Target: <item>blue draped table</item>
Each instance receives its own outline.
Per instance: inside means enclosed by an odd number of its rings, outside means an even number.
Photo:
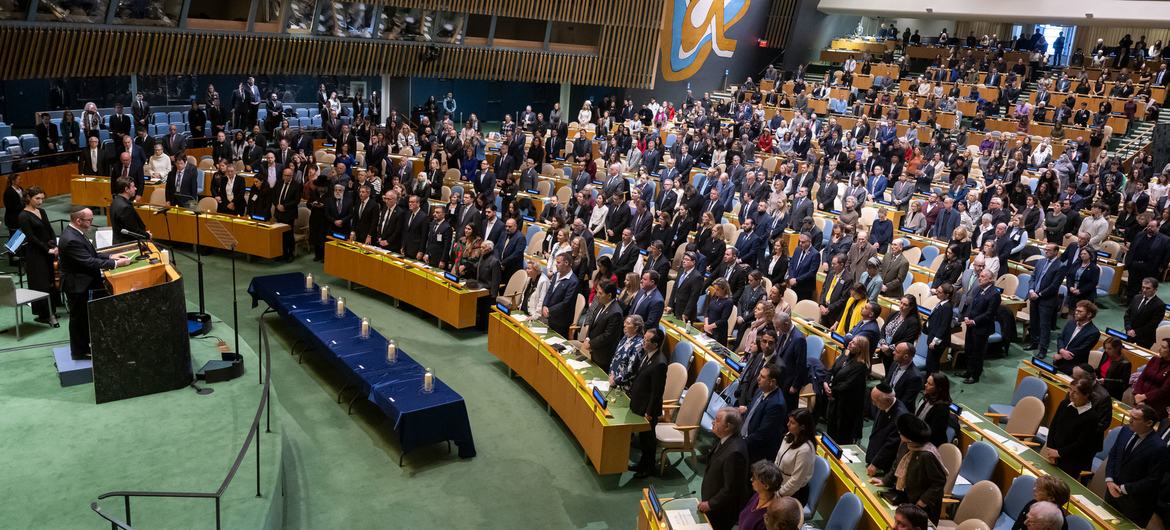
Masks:
[[[386,357],[388,340],[375,330],[371,329],[369,338],[360,338],[361,319],[347,308],[343,317],[335,316],[336,301],[332,296],[327,304],[321,304],[319,286],[306,290],[304,273],[297,273],[254,277],[247,292],[253,296],[253,308],[262,301],[293,325],[293,330],[345,376],[348,386],[353,386],[392,421],[404,455],[417,447],[445,441],[455,441],[461,458],[471,458],[476,454],[465,403],[460,395],[436,377],[433,381],[433,391],[425,394],[422,389],[425,368],[398,347],[397,362],[389,364]]]

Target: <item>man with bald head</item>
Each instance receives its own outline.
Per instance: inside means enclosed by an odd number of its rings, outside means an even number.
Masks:
[[[143,165],[134,162],[131,152],[123,152],[119,155],[118,162],[114,164],[110,171],[111,191],[111,196],[118,194],[114,189],[114,183],[120,178],[127,178],[135,184],[136,192],[134,197],[141,197],[144,184]]]
[[[983,372],[983,363],[988,344],[988,338],[994,333],[994,325],[1001,301],[999,290],[993,285],[995,277],[989,269],[984,268],[979,274],[979,284],[975,287],[975,291],[970,305],[964,309],[963,318],[966,325],[965,349],[968,366],[964,384],[973,384],[978,382]]]

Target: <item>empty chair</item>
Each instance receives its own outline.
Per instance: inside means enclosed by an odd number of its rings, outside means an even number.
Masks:
[[[963,456],[958,447],[951,443],[945,443],[938,447],[942,462],[944,467],[947,471],[947,481],[944,487],[944,502],[946,502],[946,497],[950,497],[953,488],[959,475],[963,460]]]
[[[1000,421],[1008,416],[1019,401],[1024,397],[1031,396],[1042,399],[1047,395],[1047,384],[1039,378],[1034,376],[1025,376],[1017,387],[1013,393],[1011,404],[990,404],[986,416],[993,420]]]
[[[904,289],[905,294],[912,295],[921,303],[926,297],[930,295],[930,285],[920,282],[913,282]],[[907,274],[907,278],[912,278],[912,275]]]
[[[976,519],[969,519],[964,521],[957,526],[955,530],[990,530],[990,528],[987,524],[980,520]]]
[[[711,393],[708,403],[700,423],[703,429],[708,432],[713,432],[713,422],[719,410],[724,407],[729,406],[728,398],[734,395],[734,388],[730,391],[719,392]]]
[[[695,382],[699,383],[703,383],[710,389],[715,387],[720,374],[720,365],[715,362],[706,362],[703,366],[698,375]]]
[[[1013,294],[1017,292],[1020,282],[1019,278],[1015,275],[1009,273],[999,277],[995,282],[995,285],[1003,289],[1004,293]]]
[[[816,301],[812,300],[800,300],[793,308],[793,314],[811,322],[817,322],[820,318],[820,309]]]
[[[1010,530],[1016,522],[1016,518],[1027,503],[1033,499],[1033,487],[1037,478],[1029,475],[1021,475],[1014,479],[1003,502],[1002,510],[995,523],[994,528],[998,530],[1006,529]]]
[[[1093,530],[1093,523],[1081,516],[1074,514],[1066,515],[1066,523],[1069,530]]]
[[[812,518],[815,507],[818,503],[826,482],[830,471],[830,467],[827,461],[823,457],[817,456],[814,461],[813,473],[809,483],[809,489],[808,502],[804,509],[804,517],[807,521]]]
[[[927,245],[922,247],[920,264],[930,265],[936,257],[940,255],[940,248],[934,245]]]
[[[968,493],[973,484],[990,478],[999,458],[998,451],[989,442],[979,441],[970,445],[964,458],[952,490],[952,496],[962,500]]]
[[[673,362],[668,366],[666,383],[664,387],[663,400],[664,417],[668,418],[673,416],[673,412],[678,409],[678,403],[686,384],[688,375],[686,366]]]
[[[660,472],[666,468],[667,454],[671,452],[688,453],[694,458],[695,454],[694,446],[701,419],[706,407],[709,391],[705,384],[697,383],[688,388],[688,393],[692,398],[683,403],[680,407],[673,423],[659,423],[655,428],[655,434],[658,444],[661,449],[660,458]]]
[[[1097,297],[1107,297],[1110,293],[1114,279],[1115,269],[1107,266],[1102,266],[1100,269],[1100,274],[1097,286]]]
[[[838,501],[831,513],[825,524],[824,530],[854,530],[860,521],[863,514],[863,509],[862,504],[858,497],[852,493],[845,493]]]
[[[19,137],[20,144],[19,144],[24,154],[36,154],[39,150],[39,141],[34,134],[24,134]]]
[[[1115,443],[1121,426],[1110,428],[1106,433],[1101,451],[1095,454],[1093,460],[1092,469],[1096,469],[1099,464],[1104,461],[1112,447]]]
[[[1032,440],[1039,427],[1045,412],[1045,405],[1040,399],[1033,396],[1025,396],[1016,405],[1009,416],[1005,429],[1009,434],[1019,439],[1026,445],[1040,446]]]
[[[693,356],[693,347],[691,343],[686,341],[679,341],[676,345],[672,352],[671,361],[673,363],[677,363],[683,366],[685,369],[689,367]]]
[[[311,210],[305,206],[298,207],[298,215],[294,223],[294,254],[302,246],[311,252],[312,248],[309,238],[309,227],[311,214]],[[211,197],[205,197],[198,202],[200,211],[216,212],[217,201]]]
[[[514,272],[507,282],[505,287],[501,294],[497,297],[497,303],[502,303],[511,309],[519,307],[521,302],[520,298],[523,294],[527,276],[527,271],[522,269]]]
[[[815,359],[820,361],[825,345],[822,337],[814,335],[808,335],[806,338],[806,358],[810,360]]]
[[[989,480],[982,480],[972,486],[969,493],[965,496],[956,511],[954,519],[946,520],[940,520],[936,528],[940,530],[958,528],[960,520],[965,523],[971,520],[982,522],[984,526],[975,528],[987,528],[993,525],[1000,514],[1003,503],[1002,495],[998,487]]]
[[[1017,277],[1018,281],[1018,286],[1015,292],[1014,291],[1015,296],[1026,299],[1027,297],[1032,276],[1026,273],[1025,274],[1021,274]]]
[[[155,124],[162,124],[164,125],[170,122],[167,112],[155,112],[153,115],[153,120]],[[181,117],[178,121],[182,121]]]
[[[0,305],[14,308],[14,325],[16,340],[20,341],[20,327],[23,323],[23,309],[25,305],[30,305],[36,301],[46,300],[50,297],[50,293],[17,287],[11,275],[1,275],[0,280]]]

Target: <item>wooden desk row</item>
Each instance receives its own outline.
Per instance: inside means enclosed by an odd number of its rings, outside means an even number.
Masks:
[[[971,444],[977,441],[984,441],[994,446],[1000,455],[991,478],[1005,495],[1010,488],[1011,482],[1017,477],[1024,474],[1035,476],[1051,475],[1068,484],[1073,498],[1067,506],[1070,512],[1080,515],[1093,522],[1095,527],[1110,530],[1125,530],[1141,528],[1127,519],[1076,479],[1069,476],[1057,466],[1049,463],[1037,452],[1020,443],[994,423],[965,407],[959,418],[961,426],[959,436],[960,448],[965,452]]]
[[[973,89],[977,89],[980,97],[987,100],[993,101],[998,100],[1000,93],[1000,88],[995,86],[977,85],[963,82],[959,82],[960,92],[960,98],[969,98]],[[904,92],[912,94],[921,99],[925,99],[925,96],[920,95],[916,92],[911,92],[910,88],[914,81],[907,79],[899,80],[899,88]],[[933,86],[942,86],[944,96],[950,93],[951,88],[957,83],[949,82],[939,82],[926,80],[922,82]]]
[[[1027,361],[1021,361],[1017,371],[1016,387],[1024,378],[1030,376],[1039,378],[1047,384],[1049,390],[1044,400],[1045,408],[1045,414],[1042,421],[1042,425],[1050,425],[1053,418],[1061,402],[1067,397],[1071,377],[1063,374],[1054,374],[1036,367]],[[1121,401],[1113,400],[1112,419],[1109,428],[1115,427],[1126,424],[1130,407]]]
[[[523,317],[514,317],[493,309],[489,317],[488,350],[532,387],[561,419],[579,443],[599,475],[618,474],[627,471],[631,434],[650,429],[645,418],[630,412],[629,399],[621,390],[608,391],[608,408],[602,411],[591,394],[593,388],[608,383],[606,374],[595,364],[575,359],[573,350],[564,339],[541,324]],[[554,349],[553,345],[563,345],[567,354]]]
[[[849,37],[833,39],[830,44],[830,49],[843,50],[849,50],[863,52],[871,54],[882,54],[897,47],[899,41],[894,39],[880,40],[869,38],[858,38]]]
[[[667,511],[684,510],[690,512],[692,518],[697,524],[694,528],[704,529],[711,527],[707,520],[706,516],[697,511],[699,502],[698,498],[690,497],[679,498],[675,499],[658,497],[663,514],[663,519],[656,518],[650,499],[649,489],[644,488],[639,505],[636,530],[672,530],[667,517]]]
[[[237,241],[236,251],[248,255],[271,259],[283,255],[282,233],[292,229],[289,225],[281,223],[256,221],[248,218],[214,213],[203,213],[197,217],[192,210],[177,207],[167,208],[151,205],[140,205],[135,207],[145,226],[155,239],[190,244],[196,244],[196,226],[198,222],[198,241],[201,246],[228,250],[210,230],[207,224],[214,222],[221,224]]]
[[[443,322],[460,329],[475,326],[478,298],[488,294],[487,289],[470,289],[461,282],[449,280],[442,272],[421,262],[406,259],[378,248],[343,240],[329,240],[325,246],[324,272],[339,278],[362,285],[387,295],[398,301],[405,302],[434,316],[439,320],[440,326]]]
[[[946,60],[956,48],[951,46],[940,46],[912,45],[907,47],[904,53],[912,59],[932,59],[939,58]],[[974,59],[981,60],[989,54],[998,54],[998,50],[994,50],[982,48],[964,48],[957,48],[957,53],[963,58],[969,53]],[[1010,66],[1015,64],[1019,59],[1023,59],[1026,64],[1030,61],[1030,53],[1025,51],[1003,50],[1004,61]]]
[[[830,472],[817,506],[813,507],[815,511],[827,518],[840,498],[846,493],[852,493],[858,497],[863,507],[863,515],[857,527],[858,530],[885,530],[894,528],[894,512],[896,508],[879,495],[885,489],[869,483],[864,460],[865,450],[856,445],[841,446],[843,453],[842,458],[836,458],[827,450],[822,437],[818,435],[816,449],[818,455],[829,463]],[[851,458],[855,457],[856,461],[848,461],[844,459],[847,455]]]

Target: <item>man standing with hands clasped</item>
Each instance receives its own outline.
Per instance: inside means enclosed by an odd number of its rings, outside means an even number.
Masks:
[[[60,235],[59,251],[62,287],[67,299],[70,315],[69,327],[71,354],[74,359],[88,359],[92,357],[90,348],[88,314],[88,303],[91,291],[99,291],[103,289],[101,271],[129,264],[131,260],[121,255],[110,256],[98,252],[87,236],[87,232],[92,225],[94,215],[89,208],[81,208],[71,211],[69,225]]]

